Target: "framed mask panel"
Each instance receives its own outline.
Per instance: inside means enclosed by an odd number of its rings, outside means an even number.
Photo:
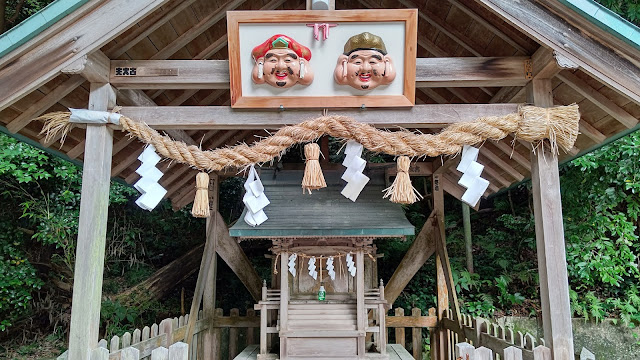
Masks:
[[[415,102],[415,75],[417,24],[417,9],[394,9],[392,10],[292,11],[234,11],[227,14],[231,101],[232,108],[333,108],[356,107],[402,107],[413,106]]]

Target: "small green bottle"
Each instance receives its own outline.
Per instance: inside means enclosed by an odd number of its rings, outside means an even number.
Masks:
[[[319,289],[318,296],[318,300],[320,301],[324,301],[326,296],[326,292],[324,286],[323,287],[323,282],[321,282],[321,285]]]

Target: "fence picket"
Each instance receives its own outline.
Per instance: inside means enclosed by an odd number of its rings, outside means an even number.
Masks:
[[[485,347],[480,347],[476,349],[475,350],[475,359],[478,360],[493,360],[493,354],[492,350]]]
[[[121,340],[121,348],[123,349],[130,346],[131,344],[131,333],[127,332],[125,332],[122,337]]]
[[[121,351],[121,360],[139,360],[140,358],[140,354],[139,350],[133,347],[126,347],[128,348],[123,348]]]
[[[522,350],[518,348],[512,346],[507,348],[504,351],[504,360],[522,360]]]
[[[247,330],[247,340],[246,338],[247,345],[257,344],[256,338],[256,335],[255,328],[251,327],[248,327]],[[254,318],[256,315],[255,310],[252,308],[247,308],[246,312],[246,316],[249,318]]]
[[[157,324],[155,322],[151,327],[150,337],[155,337],[159,335],[159,328]]]
[[[456,359],[459,358],[466,360],[475,360],[475,348],[471,345],[467,343],[457,343],[459,344],[455,344],[455,355]]]
[[[114,353],[114,352],[119,350],[120,349],[119,344],[120,346],[120,338],[116,335],[114,335],[111,340],[110,343],[110,348],[109,346],[110,353]]]
[[[395,327],[395,343],[398,344],[402,345],[404,347],[406,346],[405,333],[405,328],[401,327],[397,327],[396,329]],[[404,309],[402,308],[396,308],[394,311],[394,316],[399,317],[404,317]]]
[[[414,359],[422,359],[422,328],[413,327],[412,330],[412,342],[413,352]],[[412,316],[421,316],[421,308],[412,308],[411,313]]]
[[[580,354],[580,360],[594,360],[596,359],[594,354],[592,353],[587,349],[583,347]]]
[[[189,348],[188,344],[181,342],[177,342],[169,347],[168,356],[168,360],[188,360],[189,352]]]
[[[551,360],[551,353],[550,349],[544,346],[541,345],[536,347],[533,350],[534,360]]]
[[[109,352],[106,348],[100,347],[93,349],[90,354],[90,360],[108,360],[109,358]]]
[[[229,329],[229,360],[233,360],[238,353],[238,328],[233,327]],[[235,318],[239,317],[239,308],[234,308],[230,310],[230,317]]]
[[[55,359],[57,360],[67,360],[69,355],[69,351],[67,350],[64,352]]]
[[[105,339],[101,339],[98,343],[98,347],[101,347],[107,349],[108,345],[108,343]]]
[[[167,348],[163,347],[159,347],[154,349],[153,349],[151,353],[151,360],[168,360],[168,354],[169,350]]]

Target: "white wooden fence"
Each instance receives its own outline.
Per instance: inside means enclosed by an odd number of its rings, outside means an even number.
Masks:
[[[183,316],[164,319],[160,323],[127,332],[120,336],[114,336],[108,341],[102,338],[98,343],[98,347],[107,349],[108,360],[129,360],[134,358],[128,357],[132,348],[139,352],[139,359],[156,360],[151,358],[154,350],[162,347],[170,349],[173,344],[183,341],[190,315]],[[229,316],[224,316],[222,309],[218,308],[214,310],[213,329],[213,360],[222,360],[222,353],[231,360],[241,351],[243,346],[256,343],[259,331],[260,321],[254,309],[247,309],[246,316],[241,316],[238,308],[231,309]],[[203,337],[204,331],[209,329],[209,323],[202,318],[201,310],[195,326],[194,336],[191,342],[188,360],[201,360],[205,359]],[[57,359],[66,360],[66,352]],[[222,334],[223,329],[228,329],[227,337]]]
[[[494,354],[492,350],[486,347],[480,347],[476,348],[472,345],[468,343],[459,343],[455,345],[455,356],[456,360],[494,360]],[[499,359],[506,360],[523,360],[523,350],[514,346],[510,346],[503,350],[503,355]],[[539,345],[532,350],[533,360],[551,360],[551,353],[550,349],[542,345]]]
[[[168,348],[160,346],[152,350],[149,359],[152,360],[188,360],[189,356],[189,348],[188,344],[181,342],[177,342]],[[139,360],[143,358],[140,351],[134,347],[128,347],[121,350],[120,357],[123,360]],[[92,350],[90,356],[90,360],[110,360],[110,355],[109,350],[104,347],[99,347]],[[67,351],[57,358],[59,360],[68,360]]]
[[[456,344],[455,349],[448,347],[448,360],[458,360],[458,343],[469,343],[476,347],[476,354],[480,353],[475,359],[479,360],[489,359],[494,360],[526,360],[551,359],[550,354],[548,358],[541,354],[546,354],[544,338],[537,338],[529,333],[515,332],[511,329],[491,322],[485,319],[463,314],[461,320],[462,328],[458,330],[458,323],[453,320],[452,314],[449,309],[448,316],[442,319],[444,329],[446,329],[448,339],[450,344]],[[576,359],[587,360],[596,358],[591,352],[583,348],[581,353],[575,355]],[[488,358],[485,354],[491,354]],[[464,356],[462,360],[467,360]],[[473,360],[472,356],[468,360]]]

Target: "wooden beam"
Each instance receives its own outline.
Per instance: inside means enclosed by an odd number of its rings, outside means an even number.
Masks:
[[[632,115],[627,112],[594,88],[571,72],[566,70],[557,74],[556,77],[566,84],[607,113],[622,124],[628,128],[633,128],[638,124],[638,120]]]
[[[405,254],[403,258],[385,287],[385,300],[391,305],[395,302],[411,279],[421,268],[426,261],[436,250],[433,235],[434,228],[432,224],[435,214],[433,211],[426,221],[422,228]]]
[[[215,216],[218,223],[216,230],[218,234],[218,241],[217,253],[238,277],[245,286],[254,300],[259,301],[261,297],[262,280],[244,252],[236,240],[229,235],[229,230],[220,214],[216,213],[211,216]]]
[[[9,122],[6,127],[10,132],[17,133],[30,123],[34,118],[42,114],[57,103],[63,98],[85,82],[85,79],[79,75],[73,75],[68,79],[66,80],[51,91],[42,98],[29,106],[27,109],[18,116]]]
[[[151,57],[152,60],[166,59],[170,57],[189,43],[201,34],[221,20],[226,16],[227,11],[231,11],[243,4],[247,0],[231,0],[223,5],[216,11],[204,18],[188,30]]]
[[[541,302],[545,344],[550,348],[554,359],[574,359],[574,351],[572,325],[572,314],[570,306],[568,278],[563,223],[559,174],[557,154],[549,151],[549,147],[545,147],[544,150],[540,149],[531,155],[532,169],[532,188],[534,207],[535,226],[540,284]],[[537,106],[548,107],[553,105],[552,87],[551,80],[534,80],[527,88],[527,96],[529,101]]]
[[[211,129],[273,129],[321,116],[321,110],[252,111],[232,109],[226,106],[160,107],[128,107],[124,106],[120,113],[133,119],[144,122],[156,129],[166,129],[177,128],[185,130],[194,129],[206,130]],[[501,116],[517,112],[518,104],[429,104],[399,109],[350,109],[330,110],[329,114],[357,117],[358,121],[365,122],[377,127],[391,127],[402,126],[412,128],[440,128],[452,123],[472,121],[482,116]]]
[[[203,344],[204,348],[204,360],[212,360],[217,358],[216,355],[221,349],[220,339],[216,335],[217,332],[214,328],[215,324],[214,322],[216,293],[217,287],[216,283],[217,277],[217,256],[213,256],[211,265],[205,283],[205,289],[203,297],[203,310],[205,319],[208,319],[210,327],[204,334]],[[220,179],[216,173],[210,174],[209,191],[209,203],[211,215],[219,212],[219,189]],[[206,224],[207,238],[213,237],[213,252],[217,255],[217,238],[215,238],[217,222],[213,221],[211,217],[209,217]]]
[[[432,178],[432,192],[434,219],[432,224],[433,230],[433,241],[436,252],[436,274],[437,296],[437,313],[438,321],[441,325],[443,318],[448,317],[446,313],[449,308],[449,293],[446,284],[443,260],[438,250],[439,246],[440,231],[444,232],[444,193],[441,182],[441,175],[435,174]],[[454,345],[450,343],[447,331],[442,325],[438,330],[436,334],[437,343],[435,349],[438,355],[437,359],[445,359],[449,353],[450,347]]]
[[[87,80],[93,83],[105,83],[109,82],[110,59],[105,54],[98,50],[91,53],[84,55],[62,70],[63,73],[70,74],[80,74]]]
[[[228,60],[111,60],[110,82],[119,89],[133,88],[138,89],[229,89],[229,69]],[[516,56],[512,57],[454,57],[420,58],[416,59],[416,87],[468,87],[491,86],[524,86],[528,81],[525,77],[524,64],[528,57]],[[135,68],[135,75],[128,75]]]
[[[41,86],[59,74],[61,70],[70,65],[85,55],[99,48],[139,21],[145,16],[169,0],[143,0],[132,2],[128,0],[103,0],[101,6],[87,14],[54,35],[45,42],[36,46],[13,61],[0,70],[0,81],[3,85],[0,89],[0,110],[3,110],[13,103]]]
[[[491,10],[516,27],[540,43],[552,49],[557,53],[580,67],[589,74],[635,102],[640,104],[640,69],[628,60],[618,55],[612,50],[583,34],[576,28],[563,21],[548,10],[532,0],[522,0],[518,1],[506,0],[478,0],[482,5]]]
[[[113,131],[104,125],[87,125],[86,136],[86,144],[82,185],[74,277],[69,342],[69,359],[88,359],[90,351],[98,346],[100,311],[102,299],[102,290],[109,198],[111,158],[113,142]],[[88,109],[105,111],[115,106],[115,93],[109,84],[91,84],[89,103]]]
[[[529,81],[525,76],[525,61],[530,59],[526,57],[458,57],[446,58],[418,58],[416,65],[416,87],[477,87],[488,86],[492,87],[503,86],[523,86]]]

